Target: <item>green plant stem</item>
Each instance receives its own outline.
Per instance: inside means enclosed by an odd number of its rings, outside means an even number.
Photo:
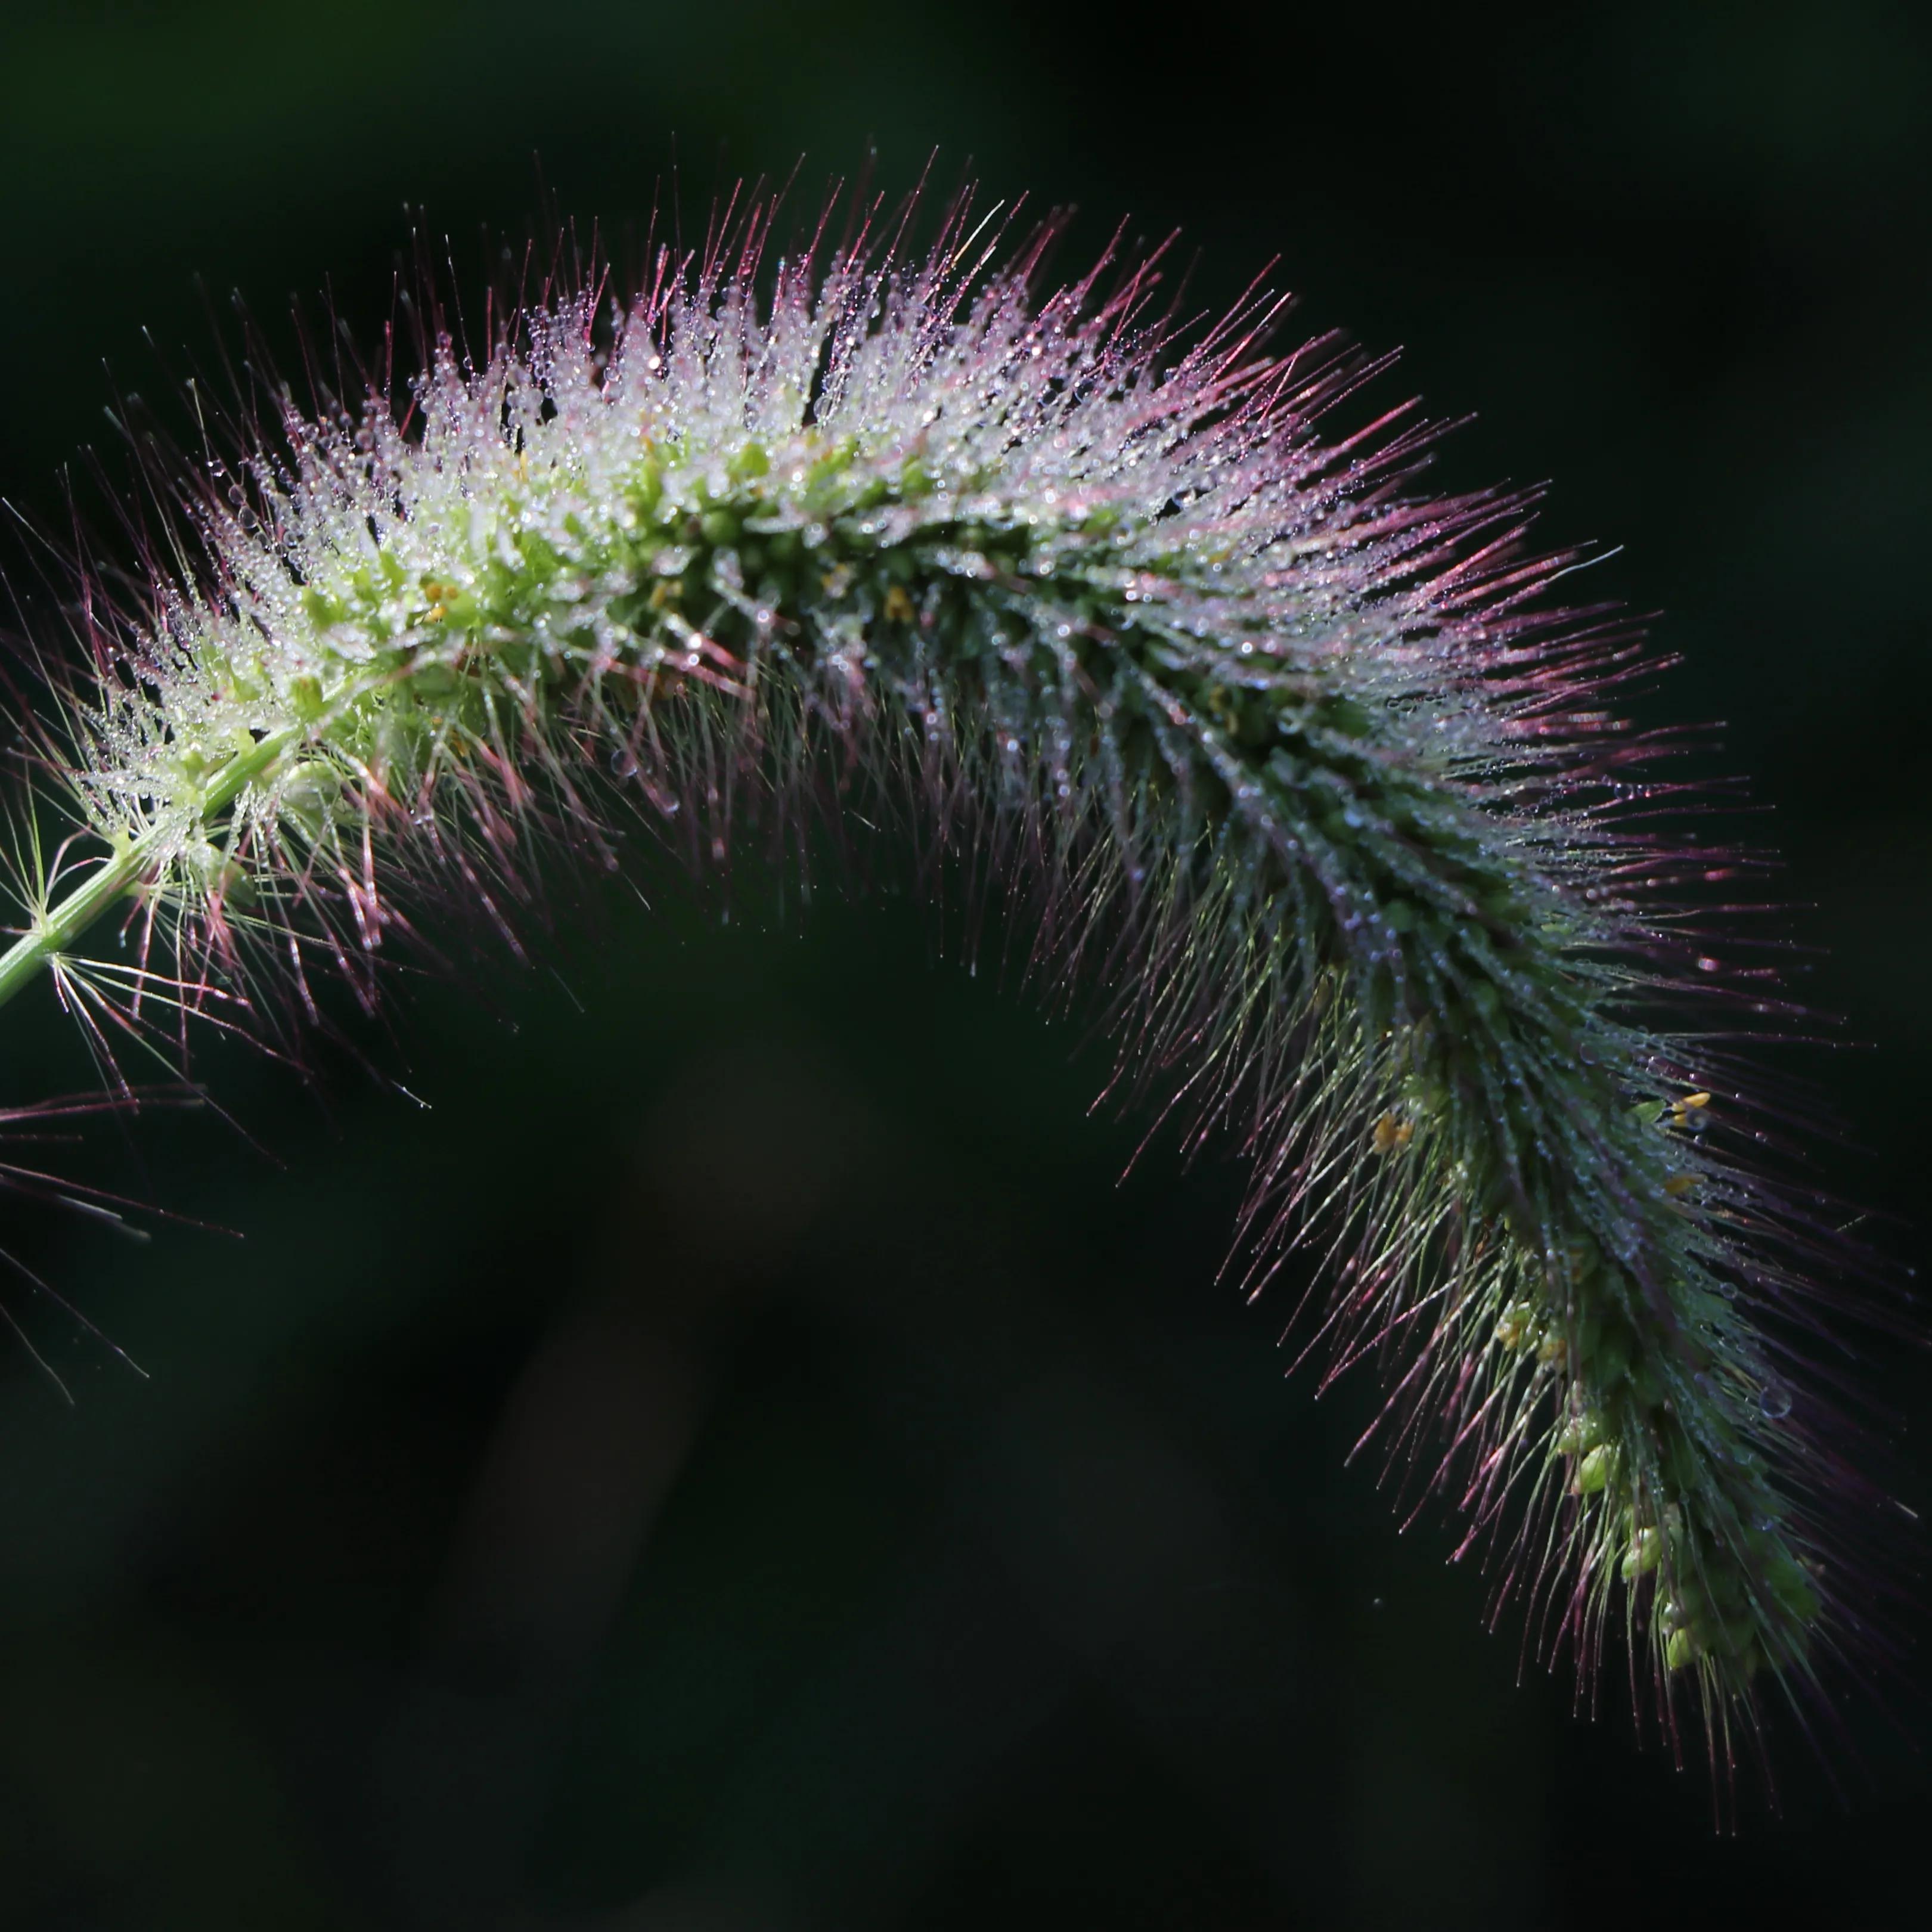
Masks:
[[[50,908],[0,958],[0,1007],[6,1004],[59,955],[72,946],[117,901],[136,886],[152,868],[156,853],[185,830],[206,826],[232,806],[249,786],[274,767],[284,754],[306,736],[305,727],[290,727],[258,740],[212,775],[190,827],[171,820],[112,842],[114,848],[102,865],[56,906]]]

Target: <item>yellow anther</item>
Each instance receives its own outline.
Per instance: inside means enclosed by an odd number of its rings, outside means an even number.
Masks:
[[[1538,1348],[1538,1360],[1547,1366],[1560,1366],[1564,1362],[1568,1352],[1566,1340],[1562,1335],[1552,1334],[1544,1336]]]
[[[1665,1192],[1673,1198],[1681,1198],[1697,1184],[1700,1177],[1694,1172],[1684,1172],[1671,1175],[1664,1183]]]
[[[915,615],[914,606],[904,587],[894,584],[887,589],[883,603],[884,614],[888,620],[899,622],[911,622]]]
[[[1528,1303],[1517,1303],[1507,1308],[1498,1320],[1494,1333],[1496,1342],[1503,1348],[1513,1352],[1525,1346],[1532,1338],[1535,1327],[1535,1309]]]
[[[1671,1104],[1670,1112],[1673,1123],[1678,1125],[1684,1124],[1692,1113],[1708,1108],[1712,1098],[1708,1092],[1699,1091],[1682,1097]]]
[[[1390,1113],[1384,1113],[1378,1120],[1372,1131],[1372,1144],[1376,1154],[1386,1156],[1408,1145],[1414,1135],[1414,1123]]]

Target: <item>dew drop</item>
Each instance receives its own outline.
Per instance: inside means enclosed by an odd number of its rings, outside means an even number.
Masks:
[[[1775,1378],[1766,1381],[1758,1394],[1758,1406],[1762,1414],[1769,1420],[1780,1420],[1789,1414],[1792,1407],[1792,1397],[1789,1388]]]

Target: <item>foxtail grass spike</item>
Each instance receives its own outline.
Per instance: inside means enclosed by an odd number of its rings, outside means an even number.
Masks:
[[[335,968],[368,992],[378,957],[452,899],[510,930],[560,848],[610,854],[640,826],[706,870],[752,842],[800,878],[814,846],[887,830],[933,882],[964,878],[1023,934],[1036,976],[1102,1004],[1119,1044],[1123,1089],[1245,1150],[1254,1177],[1236,1252],[1256,1292],[1297,1246],[1318,1262],[1301,1331],[1337,1365],[1372,1356],[1388,1378],[1382,1453],[1458,1510],[1542,1648],[1572,1651],[1587,1684],[1621,1628],[1634,1690],[1675,1736],[1690,1708],[1721,1759],[1767,1683],[1801,1692],[1854,1621],[1832,1540],[1845,1487],[1822,1394],[1783,1352],[1835,1249],[1823,1212],[1765,1171],[1766,1118],[1725,1042],[1786,1009],[1728,959],[1699,910],[1745,862],[1700,844],[1660,843],[1657,751],[1606,706],[1651,660],[1617,619],[1556,609],[1551,589],[1575,559],[1531,552],[1524,494],[1429,497],[1416,482],[1435,432],[1397,410],[1335,437],[1322,427],[1378,368],[1330,339],[1272,355],[1270,298],[1191,332],[1159,308],[1157,261],[1112,256],[1074,284],[1042,292],[1052,231],[989,239],[958,206],[923,256],[881,230],[778,256],[763,203],[689,260],[662,251],[628,302],[569,278],[490,317],[475,356],[434,333],[412,382],[338,382],[310,416],[280,392],[241,456],[184,466],[167,555],[136,608],[91,582],[31,812],[17,819],[25,916],[0,963],[0,1002],[45,972],[103,1042],[203,1010],[242,1025]],[[124,929],[128,965],[80,944],[103,921]],[[50,794],[72,824],[41,834]]]

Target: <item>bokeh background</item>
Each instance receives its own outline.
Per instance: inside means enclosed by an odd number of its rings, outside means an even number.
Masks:
[[[1876,1699],[1848,1693],[1834,1784],[1788,1720],[1774,1726],[1780,1812],[1742,1783],[1734,1832],[1714,1834],[1705,1780],[1634,1745],[1615,1691],[1594,1724],[1501,1632],[1436,1520],[1398,1536],[1371,1467],[1343,1467],[1374,1391],[1281,1380],[1288,1293],[1250,1310],[1216,1280],[1237,1177],[1159,1144],[1121,1186],[1137,1124],[1087,1113],[1105,1058],[890,891],[784,922],[657,890],[563,910],[537,965],[413,988],[296,1078],[215,1042],[200,1069],[233,1115],[159,1114],[93,1148],[136,1191],[183,1215],[143,1242],[0,1201],[0,1241],[77,1311],[13,1277],[0,1294],[76,1400],[0,1336],[0,1923],[39,1928],[1516,1926],[1893,1920],[1923,1867],[1926,1713],[1916,1653]],[[936,176],[1080,208],[1074,248],[1182,227],[1209,308],[1274,259],[1309,332],[1337,322],[1405,360],[1379,392],[1473,418],[1441,460],[1445,483],[1553,478],[1546,537],[1621,545],[1588,583],[1642,610],[1682,664],[1640,715],[1724,722],[1700,768],[1751,772],[1756,830],[1783,848],[1799,982],[1847,1042],[1791,1060],[1820,1094],[1819,1180],[1879,1211],[1876,1239],[1905,1265],[1922,1245],[1932,1070],[1926,544],[1932,44],[1924,9],[1860,1],[1480,11],[1202,4],[1148,13],[1000,0],[737,2],[10,3],[0,28],[0,494],[48,524],[66,515],[60,476],[122,388],[164,400],[243,290],[273,342],[292,293],[376,333],[420,208],[465,273],[554,206],[618,238],[641,227],[674,161],[688,213],[739,175],[802,173],[801,206],[873,153],[882,185]],[[1866,1337],[1862,1370],[1906,1503],[1927,1504],[1924,1353]],[[7,1014],[0,1102],[85,1082],[73,1034],[44,998]]]

